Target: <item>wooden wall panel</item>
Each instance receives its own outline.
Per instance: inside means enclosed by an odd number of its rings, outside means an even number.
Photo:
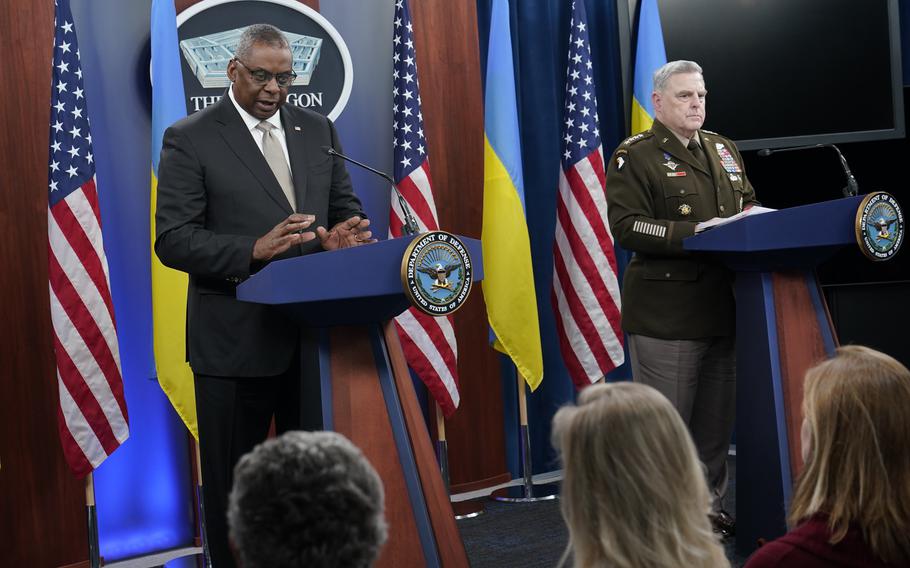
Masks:
[[[0,564],[7,566],[53,567],[80,563],[88,559],[83,484],[74,478],[65,464],[57,431],[57,388],[52,348],[47,275],[47,186],[52,44],[54,2],[0,2],[0,66],[7,80],[0,130],[0,296],[3,324],[0,333],[0,530]]]
[[[437,0],[411,0],[412,16],[423,112],[433,185],[441,229],[476,238],[481,237],[483,181],[483,109],[476,2],[441,2]],[[505,461],[505,447],[503,427],[503,403],[499,357],[488,345],[488,326],[481,288],[477,286],[467,304],[455,314],[455,328],[458,342],[461,406],[447,426],[450,472],[452,492],[492,485],[509,479]]]

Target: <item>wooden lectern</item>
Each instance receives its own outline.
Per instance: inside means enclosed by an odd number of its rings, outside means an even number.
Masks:
[[[324,428],[342,433],[362,450],[379,474],[384,484],[389,536],[376,567],[468,567],[467,558],[406,363],[392,319],[410,306],[403,289],[400,274],[403,254],[414,237],[403,237],[368,245],[273,262],[236,288],[240,300],[280,306],[303,326],[320,329],[319,364]],[[483,279],[480,240],[461,237],[474,260],[473,280]]]
[[[735,271],[737,353],[736,498],[737,520],[736,549],[746,555],[756,548],[759,538],[770,540],[786,533],[785,516],[790,503],[794,479],[802,467],[800,440],[804,373],[814,364],[833,354],[837,341],[824,298],[814,273],[814,267],[843,247],[856,243],[855,222],[857,210],[863,198],[859,196],[835,200],[751,216],[688,238],[684,242],[684,249],[714,254]]]

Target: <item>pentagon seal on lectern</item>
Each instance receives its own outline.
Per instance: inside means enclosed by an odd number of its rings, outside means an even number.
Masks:
[[[454,235],[443,231],[434,231],[417,235],[405,251],[402,261],[401,272],[402,285],[413,306],[431,316],[444,316],[452,313],[461,307],[470,293],[472,282],[472,265],[470,255],[464,243]]]
[[[885,192],[877,192],[867,195],[861,202],[856,214],[855,229],[857,244],[865,256],[874,261],[883,261],[891,259],[899,250],[903,240],[904,232],[904,220],[901,207],[893,196]]]

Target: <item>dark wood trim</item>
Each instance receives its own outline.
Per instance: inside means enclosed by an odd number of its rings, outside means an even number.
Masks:
[[[437,460],[428,436],[425,422],[413,390],[413,385],[399,341],[397,332],[392,322],[387,322],[384,327],[384,335],[396,384],[400,393],[407,393],[400,396],[409,434],[423,489],[441,563],[445,567],[465,567],[469,566],[463,543],[454,518],[454,513],[438,467]]]
[[[802,420],[803,380],[807,370],[826,357],[822,333],[812,300],[805,272],[777,272],[772,275],[780,359],[780,369],[790,453],[791,475],[795,480],[802,469],[801,440],[800,433]]]
[[[60,566],[57,568],[92,568],[89,560],[79,562],[65,565],[66,566]],[[101,563],[102,567],[105,564],[102,557]]]
[[[450,494],[466,493],[492,487],[511,481],[512,476],[507,472],[495,476],[455,485],[450,485]]]
[[[338,327],[330,330],[333,424],[334,430],[347,436],[364,454],[376,470],[383,482],[385,493],[385,514],[389,526],[388,539],[375,565],[379,567],[420,566],[425,564],[418,532],[402,470],[401,462],[394,439],[391,425],[378,376],[368,329],[364,327]]]

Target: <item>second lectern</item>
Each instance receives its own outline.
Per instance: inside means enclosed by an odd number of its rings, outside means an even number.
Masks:
[[[876,200],[894,200],[887,194],[879,193],[868,196],[851,197],[751,216],[685,239],[685,249],[715,255],[736,272],[737,396],[736,463],[737,549],[745,555],[754,550],[760,539],[772,540],[786,532],[785,518],[795,478],[801,469],[800,427],[802,418],[803,378],[808,368],[833,354],[838,341],[814,272],[815,266],[845,246],[857,244],[858,239],[871,238],[887,244],[886,225],[903,221],[897,208],[893,219],[870,220],[867,228],[863,211],[875,207]],[[895,239],[902,234],[902,228],[891,233]],[[896,252],[897,240],[887,254]]]

